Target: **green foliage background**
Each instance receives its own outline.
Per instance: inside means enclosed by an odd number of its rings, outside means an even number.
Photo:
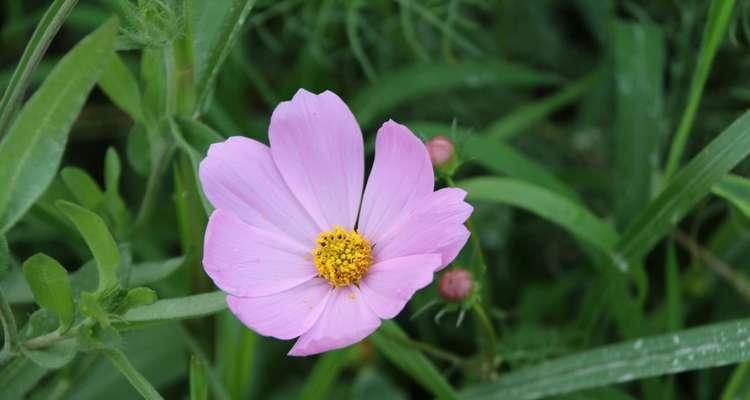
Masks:
[[[480,0],[69,0],[37,1],[3,0],[0,34],[0,204],[0,399],[262,398],[444,399],[750,399],[750,277],[750,187],[746,158],[750,150],[750,82],[745,71],[750,61],[750,1]],[[469,224],[474,236],[454,264],[473,271],[477,290],[461,304],[440,301],[434,284],[417,294],[400,316],[358,345],[312,358],[285,357],[291,343],[261,337],[243,327],[226,309],[224,299],[201,270],[202,237],[210,207],[200,190],[195,169],[210,144],[236,134],[265,141],[271,110],[301,87],[312,91],[333,90],[349,104],[362,126],[371,161],[375,131],[388,117],[404,123],[424,139],[440,134],[451,137],[459,148],[455,165],[437,172],[440,184],[465,188],[476,210]]]

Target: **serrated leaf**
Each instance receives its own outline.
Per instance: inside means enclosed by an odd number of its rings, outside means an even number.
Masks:
[[[60,265],[57,261],[39,252],[25,261],[22,268],[24,274],[36,301],[42,307],[51,310],[59,317],[61,329],[66,329],[72,324],[74,317],[74,308],[70,281],[66,269]]]
[[[77,205],[66,201],[58,201],[56,204],[63,214],[69,218],[80,232],[92,253],[96,261],[99,274],[99,280],[98,291],[102,291],[117,285],[117,272],[120,262],[120,254],[117,245],[103,220],[95,213]]]
[[[67,141],[68,133],[87,96],[113,52],[117,26],[116,20],[112,19],[83,40],[64,56],[40,87],[22,109],[7,134],[0,143],[0,195],[0,232],[5,232],[20,218],[43,192],[55,175]]]

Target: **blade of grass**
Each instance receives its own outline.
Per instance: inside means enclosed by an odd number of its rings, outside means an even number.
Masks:
[[[26,46],[21,58],[0,101],[0,138],[5,132],[6,128],[20,103],[27,87],[32,73],[41,60],[49,45],[76,4],[79,0],[55,0],[49,7],[40,21]]]
[[[607,346],[567,356],[505,375],[493,382],[468,388],[461,397],[469,400],[498,399],[531,400],[562,394],[650,377],[721,366],[750,360],[750,318],[694,328],[674,333],[644,338]]]
[[[425,389],[440,399],[458,399],[458,395],[432,363],[419,351],[403,345],[401,341],[392,339],[408,337],[394,321],[383,321],[381,328],[368,338],[382,354],[403,371],[414,379]]]
[[[713,0],[709,8],[708,17],[703,33],[697,63],[692,77],[686,105],[671,145],[664,173],[664,182],[668,184],[678,168],[681,159],[694,121],[707,78],[717,50],[723,39],[734,8],[735,0]]]
[[[665,47],[662,33],[657,25],[617,22],[614,27],[613,46],[615,70],[615,97],[616,109],[614,127],[614,206],[617,226],[622,227],[650,200],[652,188],[658,161],[659,147],[663,125],[663,79]]]
[[[355,347],[351,347],[326,353],[318,360],[305,381],[298,397],[299,400],[312,400],[330,398],[330,391],[344,368],[345,368],[353,358]]]
[[[224,19],[221,27],[212,45],[209,49],[208,59],[205,63],[205,67],[202,71],[202,75],[198,78],[198,82],[196,88],[197,99],[193,113],[194,118],[200,116],[208,106],[208,101],[213,90],[213,85],[224,62],[231,51],[236,41],[250,11],[255,3],[255,0],[233,0],[228,12]]]
[[[675,176],[658,196],[635,217],[633,222],[625,229],[617,246],[617,250],[624,262],[642,257],[649,252],[658,241],[673,228],[689,210],[709,193],[712,187],[723,179],[727,173],[750,153],[750,112],[746,112],[714,139]]]

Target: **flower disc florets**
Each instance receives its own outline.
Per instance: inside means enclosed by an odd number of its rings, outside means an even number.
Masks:
[[[317,246],[313,251],[314,263],[322,277],[335,286],[345,286],[358,283],[362,278],[372,263],[372,250],[369,241],[354,230],[348,231],[340,227],[334,227],[334,229],[320,233],[316,242]]]

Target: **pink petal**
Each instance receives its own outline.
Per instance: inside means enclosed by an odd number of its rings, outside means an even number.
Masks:
[[[440,254],[423,254],[390,259],[372,265],[359,285],[362,293],[368,305],[381,319],[389,319],[395,317],[403,308],[416,291],[426,286],[432,281],[434,272],[441,264],[442,258]]]
[[[395,227],[395,223],[411,212],[427,196],[434,190],[434,178],[432,166],[426,147],[408,128],[393,121],[387,121],[378,131],[374,164],[364,194],[358,229],[367,238],[376,243],[386,234]]]
[[[306,356],[348,346],[358,342],[366,337],[379,327],[380,320],[364,301],[361,291],[356,286],[352,285],[347,287],[339,287],[335,288],[326,305],[325,309],[313,327],[299,338],[288,354],[294,356]]]
[[[313,279],[293,288],[272,295],[259,297],[243,297],[227,296],[227,303],[232,313],[248,327],[264,336],[270,336],[280,339],[292,339],[308,331],[318,319],[325,307],[326,302],[332,291],[332,286],[323,279]]]
[[[330,230],[335,224],[352,230],[356,221],[363,184],[364,164],[363,141],[360,129],[352,113],[339,97],[329,91],[316,95],[300,89],[290,101],[280,103],[273,112],[269,128],[269,136],[273,158],[284,179],[294,194],[313,217],[321,230]]]
[[[206,272],[218,287],[224,291],[236,296],[262,296],[280,292],[306,282],[317,275],[317,270],[310,259],[310,250],[285,237],[248,225],[230,212],[219,209],[213,212],[209,220],[205,235],[203,264]]]
[[[207,157],[200,163],[200,177],[204,192],[215,208],[231,211],[246,223],[270,232],[290,236],[303,245],[313,248],[315,239],[320,231],[310,216],[298,202],[284,182],[275,165],[268,147],[254,140],[242,137],[231,137],[224,142],[211,145]]]
[[[383,260],[417,254],[441,253],[442,257],[440,268],[444,267],[454,259],[469,237],[469,233],[463,224],[468,218],[474,209],[463,200],[467,194],[464,190],[453,188],[444,188],[433,193],[423,200],[421,205],[409,215],[403,217],[402,221],[380,241],[376,242],[374,249],[375,260]]]

